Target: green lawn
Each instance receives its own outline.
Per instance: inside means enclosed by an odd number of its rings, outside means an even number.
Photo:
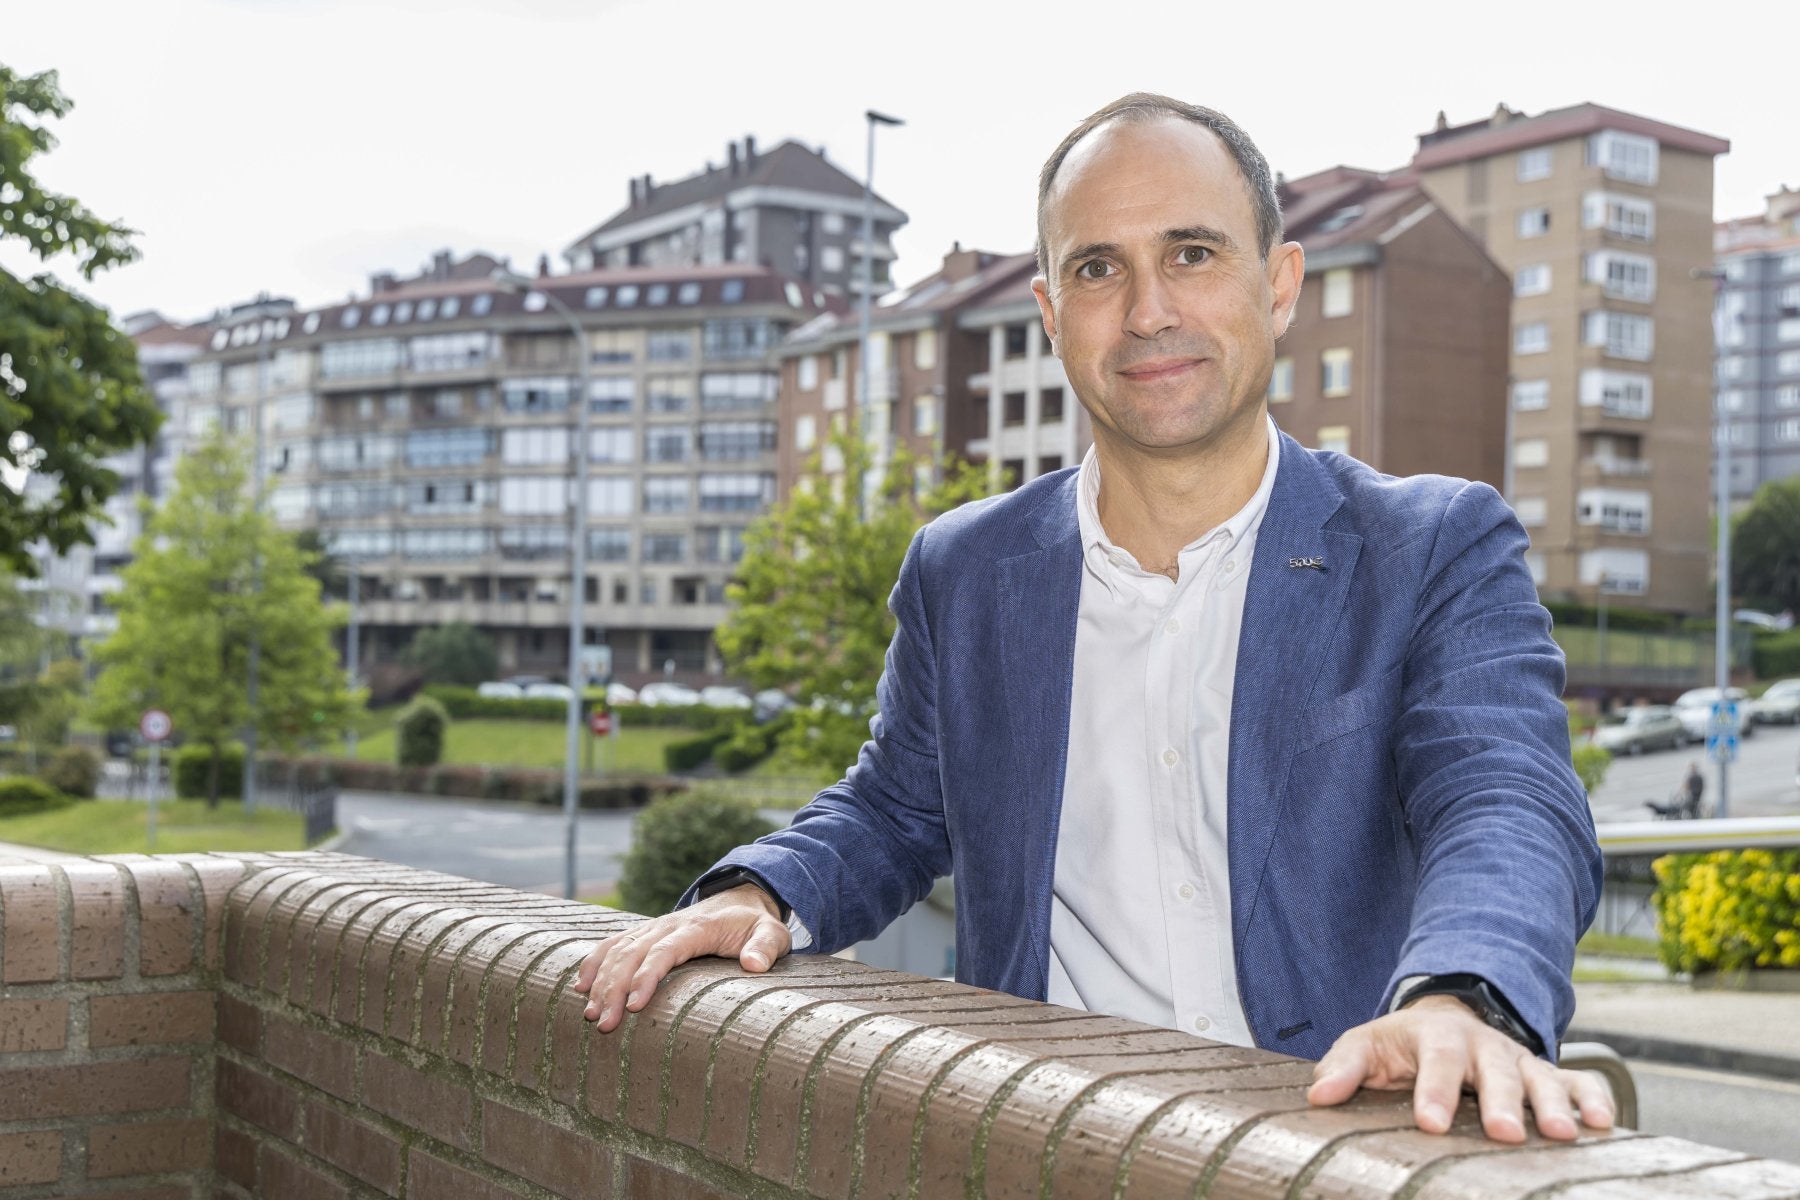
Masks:
[[[1579,953],[1614,957],[1644,959],[1653,961],[1658,959],[1658,943],[1654,939],[1625,935],[1611,934],[1591,930],[1580,939],[1577,949]]]
[[[238,801],[222,801],[217,809],[209,811],[203,800],[162,801],[157,804],[157,836],[153,846],[147,837],[148,804],[129,801],[87,801],[56,812],[0,819],[0,841],[80,854],[298,850],[304,848],[304,820],[301,814],[263,808],[247,815]]]
[[[447,733],[444,757],[445,763],[556,768],[563,766],[566,728],[559,722],[527,720],[471,719],[452,722]],[[665,771],[662,749],[669,742],[695,735],[693,730],[668,727],[624,728],[616,739],[603,739],[605,744],[592,746],[595,769],[635,774],[653,774]],[[395,762],[397,733],[390,727],[359,739],[356,756],[359,760]],[[581,734],[584,771],[593,736],[584,730]]]

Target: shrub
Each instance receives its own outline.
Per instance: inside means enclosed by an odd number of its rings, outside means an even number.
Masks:
[[[62,793],[40,778],[28,776],[0,777],[0,818],[30,815],[62,809],[75,803],[75,799]]]
[[[1671,970],[1691,972],[1736,970],[1751,967],[1800,968],[1800,850],[1749,849],[1663,856],[1653,864],[1657,882],[1654,901],[1658,917],[1660,958]]]
[[[1620,631],[1676,632],[1680,620],[1672,614],[1632,608],[1609,606],[1607,613],[1608,629]],[[1596,607],[1562,601],[1550,601],[1543,603],[1557,626],[1598,627],[1598,611]]]
[[[1754,639],[1751,653],[1754,672],[1759,678],[1771,679],[1800,674],[1800,629]]]
[[[650,916],[671,912],[687,887],[728,852],[775,830],[749,802],[702,789],[655,801],[638,816],[634,824],[632,848],[625,858],[619,894],[626,909]]]
[[[1573,747],[1572,754],[1573,766],[1587,793],[1591,794],[1602,782],[1612,759],[1611,752],[1601,746],[1582,744]]]
[[[188,744],[175,751],[171,758],[171,771],[176,795],[185,798],[204,798],[209,795],[208,780],[212,759],[212,748],[204,743]],[[223,798],[238,798],[242,796],[244,756],[242,746],[234,742],[221,746],[219,766],[219,795]]]
[[[444,739],[450,718],[442,704],[428,696],[417,697],[402,711],[397,720],[397,761],[401,767],[426,767],[436,765],[442,757]]]
[[[671,772],[680,772],[694,769],[709,760],[717,747],[732,737],[734,729],[728,726],[722,726],[712,730],[669,742],[663,748],[665,768]]]
[[[474,688],[445,685],[435,685],[423,689],[423,694],[440,703],[452,719],[502,719],[565,720],[568,704],[562,700],[543,698],[519,699],[480,696]]]
[[[39,776],[54,789],[72,797],[90,799],[96,795],[102,771],[99,755],[91,748],[79,745],[69,745],[59,748],[39,772]]]
[[[778,734],[785,726],[786,722],[779,719],[760,726],[746,722],[738,726],[727,740],[718,746],[713,753],[714,761],[726,772],[741,772],[766,759],[773,751]]]

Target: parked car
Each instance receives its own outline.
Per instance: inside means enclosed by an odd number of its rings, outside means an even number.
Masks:
[[[1599,725],[1592,737],[1592,743],[1613,753],[1634,755],[1657,749],[1678,749],[1685,739],[1685,729],[1671,707],[1659,705],[1635,707],[1625,710],[1620,721]]]
[[[1675,714],[1682,724],[1687,740],[1692,743],[1705,742],[1710,731],[1712,719],[1712,705],[1721,698],[1717,687],[1704,687],[1690,690],[1677,697],[1674,703]],[[1724,698],[1737,704],[1736,734],[1741,738],[1751,737],[1755,729],[1750,717],[1747,692],[1741,688],[1732,687],[1725,689]]]
[[[711,707],[735,709],[749,709],[754,706],[751,697],[738,688],[727,686],[716,685],[703,688],[700,692],[700,703]]]
[[[614,682],[607,685],[605,694],[606,702],[609,706],[625,704],[631,704],[640,702],[639,692],[622,683]]]
[[[551,699],[567,702],[572,696],[572,690],[565,684],[550,682],[538,682],[525,685],[522,692],[526,699]]]
[[[785,693],[778,689],[768,688],[757,692],[753,698],[753,719],[759,723],[767,722],[795,705],[794,701]]]
[[[699,692],[682,684],[665,681],[657,681],[645,685],[638,691],[638,703],[649,706],[690,706],[699,704],[701,700]]]
[[[1785,679],[1772,684],[1761,697],[1751,702],[1751,715],[1754,722],[1760,724],[1800,724],[1800,679]]]
[[[524,690],[520,685],[510,682],[496,681],[482,682],[477,688],[478,695],[485,698],[519,699],[524,697]]]

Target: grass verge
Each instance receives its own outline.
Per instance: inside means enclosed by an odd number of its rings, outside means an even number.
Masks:
[[[559,723],[527,720],[471,719],[452,722],[447,731],[443,762],[450,764],[560,768],[564,762],[566,727]],[[663,747],[669,742],[693,736],[693,730],[671,727],[646,727],[621,730],[617,738],[600,739],[605,745],[588,745],[595,740],[585,730],[580,733],[583,771],[590,761],[598,771],[656,775],[664,772]],[[356,758],[363,761],[395,762],[397,732],[390,726],[359,739]]]
[[[1642,959],[1654,961],[1658,960],[1658,943],[1654,939],[1606,933],[1591,930],[1578,941],[1577,953],[1609,957]]]
[[[148,838],[148,804],[128,801],[89,801],[55,812],[0,819],[0,841],[80,854],[304,850],[304,819],[301,814],[267,809],[246,813],[238,801],[221,801],[217,809],[209,810],[204,800],[172,800],[157,803],[157,835],[153,846]]]

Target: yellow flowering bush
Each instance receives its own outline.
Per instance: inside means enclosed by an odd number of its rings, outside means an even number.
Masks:
[[[1658,886],[1654,896],[1660,936],[1659,955],[1669,969],[1691,973],[1749,968],[1800,968],[1800,850],[1747,849],[1668,855],[1653,863]]]

